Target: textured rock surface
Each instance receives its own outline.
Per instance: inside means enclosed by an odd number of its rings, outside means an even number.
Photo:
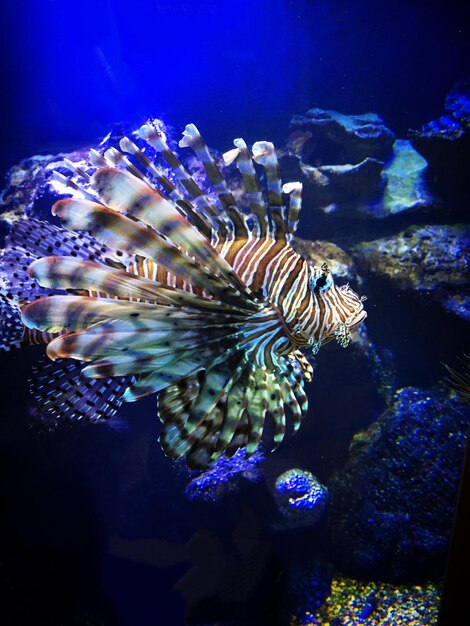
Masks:
[[[344,212],[350,215],[355,213],[367,214],[369,205],[378,201],[381,196],[384,186],[384,180],[382,176],[383,162],[368,157],[356,165],[327,165],[318,167],[302,164],[301,169],[308,183],[312,189],[312,202],[313,208],[321,210],[326,213],[338,212]]]
[[[332,111],[312,109],[303,116],[294,116],[291,125],[297,129],[289,137],[283,152],[297,158],[300,168],[311,191],[309,201],[313,207],[327,213],[338,212],[350,216],[383,218],[406,210],[422,208],[433,204],[434,200],[428,191],[424,174],[428,163],[414,148],[409,141],[401,139],[396,140],[393,134],[384,124],[382,119],[374,114],[348,116]]]
[[[469,197],[468,177],[470,169],[470,77],[458,82],[448,95],[445,104],[446,111],[444,115],[435,120],[427,123],[417,130],[409,130],[408,135],[417,151],[429,162],[429,169],[427,179],[433,192],[446,199],[460,199]]]
[[[274,487],[274,495],[280,512],[285,519],[286,528],[296,528],[314,525],[323,516],[328,500],[328,492],[325,486],[310,472],[297,468],[293,468],[282,473],[276,480]]]
[[[353,625],[384,626],[432,626],[438,623],[439,597],[439,588],[434,584],[399,586],[377,582],[366,582],[338,577],[332,579],[330,595],[318,611],[313,605],[310,611],[306,610],[296,615],[292,620],[290,626]]]
[[[292,241],[292,245],[295,250],[314,265],[320,266],[326,261],[335,279],[339,278],[350,281],[359,280],[354,263],[350,255],[341,248],[332,242],[320,240],[313,241],[294,237]]]
[[[455,397],[438,390],[425,391],[414,388],[405,388],[397,392],[394,404],[379,417],[366,431],[356,434],[351,444],[348,459],[344,467],[334,475],[329,485],[331,499],[328,516],[339,569],[348,575],[401,582],[431,579],[442,575],[452,526],[470,416],[468,408]]]
[[[390,155],[395,137],[392,131],[386,127],[382,119],[376,113],[369,113],[358,115],[346,115],[333,111],[314,108],[308,111],[304,116],[298,115],[294,116],[291,122],[293,128],[311,133],[311,137],[304,143],[302,151],[304,163],[316,166],[327,164],[357,164],[369,157],[382,161],[387,159]]]
[[[362,243],[354,249],[353,257],[361,267],[368,271],[391,280],[396,287],[430,293],[450,311],[466,319],[470,316],[468,305],[468,298],[470,294],[469,276],[470,262],[470,227],[464,226],[431,225],[431,226],[413,226],[390,237]]]
[[[222,454],[211,468],[203,472],[195,471],[190,471],[190,481],[185,490],[185,495],[191,500],[199,500],[207,502],[217,502],[225,495],[239,490],[244,481],[257,482],[262,478],[259,467],[264,459],[262,452],[257,450],[250,458],[246,459],[244,450],[238,450],[230,459]]]
[[[427,165],[426,160],[414,149],[408,140],[397,140],[393,147],[393,157],[386,165],[383,172],[386,181],[386,185],[383,197],[375,211],[375,215],[382,215],[386,216],[407,210],[419,208],[430,204],[432,200],[426,186],[424,175]]]

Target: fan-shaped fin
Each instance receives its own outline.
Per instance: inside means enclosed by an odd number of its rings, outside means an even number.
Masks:
[[[37,368],[30,382],[30,389],[33,396],[45,413],[54,420],[61,422],[84,420],[95,422],[113,417],[122,403],[121,396],[131,380],[128,376],[109,379],[91,380],[81,377],[81,364],[67,360],[60,360],[53,363],[45,359]]]
[[[139,129],[139,136],[146,141],[158,152],[162,154],[165,159],[174,172],[178,181],[189,196],[195,203],[197,208],[208,220],[212,225],[214,229],[219,231],[224,238],[227,233],[227,225],[224,221],[223,217],[206,196],[204,192],[186,170],[174,153],[170,149],[162,135],[155,127],[150,124],[146,124]]]
[[[237,205],[236,201],[228,187],[225,180],[220,171],[197,127],[193,123],[186,126],[182,139],[178,142],[180,147],[190,147],[194,152],[205,168],[208,178],[226,214],[232,222],[233,228],[233,232],[232,237],[237,238],[246,239],[249,235],[249,231],[245,217]]]
[[[289,207],[287,219],[287,229],[290,236],[294,235],[297,229],[301,207],[302,199],[302,184],[299,182],[294,182],[290,183],[283,184],[282,190],[284,193],[289,195]]]
[[[271,231],[267,210],[263,195],[253,163],[247,146],[243,139],[239,138],[234,140],[234,144],[237,148],[236,164],[242,176],[242,179],[250,209],[256,220],[257,229],[254,234],[262,238],[266,237]]]
[[[0,293],[0,351],[8,351],[13,348],[19,348],[22,344],[24,336],[24,328],[21,319],[21,313],[19,307],[10,300]]]
[[[23,320],[27,326],[41,331],[54,332],[64,329],[71,331],[81,330],[104,320],[120,320],[124,321],[151,320],[162,328],[167,327],[175,330],[188,329],[207,329],[216,332],[221,327],[227,330],[240,324],[242,316],[236,313],[219,314],[206,311],[202,313],[198,310],[185,307],[177,309],[173,307],[162,305],[157,306],[147,303],[101,298],[68,295],[64,296],[55,295],[32,302],[22,308]]]
[[[7,235],[5,243],[5,248],[22,248],[32,257],[42,257],[54,254],[74,257],[91,261],[99,261],[103,263],[113,262],[114,264],[125,263],[128,258],[122,251],[117,251],[108,247],[86,233],[70,232],[54,225],[34,218],[29,218],[13,223]]]
[[[196,210],[173,183],[165,176],[164,172],[153,163],[136,144],[132,142],[129,138],[123,137],[120,142],[120,148],[125,152],[132,154],[137,160],[147,171],[153,181],[160,185],[168,196],[198,230],[204,235],[207,240],[210,240],[212,227],[215,226],[212,222],[206,219],[201,212]]]
[[[87,230],[100,241],[118,250],[141,255],[154,260],[168,271],[186,280],[191,284],[203,287],[212,286],[216,283],[224,286],[238,295],[239,289],[248,298],[249,291],[225,260],[221,257],[195,228],[168,203],[172,213],[162,230],[165,238],[143,224],[127,217],[117,210],[103,206],[97,203],[83,200],[65,199],[56,203],[53,208],[53,213],[60,217],[67,228],[73,230]],[[100,177],[100,181],[115,193],[120,189],[125,199],[127,181],[131,180],[133,185],[138,180],[124,172],[108,169],[97,172],[94,177],[101,173],[107,184]],[[194,260],[185,254],[174,244],[180,245],[186,241],[186,251],[200,262]],[[113,182],[119,181],[120,176],[125,176],[126,184],[113,186]],[[128,202],[137,201],[135,195],[130,197],[127,189]],[[109,200],[108,194],[104,195]]]

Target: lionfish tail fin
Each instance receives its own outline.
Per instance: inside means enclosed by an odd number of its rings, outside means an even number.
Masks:
[[[97,422],[110,419],[114,416],[122,404],[122,394],[131,381],[130,377],[122,377],[92,380],[82,376],[82,363],[62,359],[54,362],[45,359],[37,365],[29,382],[30,392],[44,417],[49,422],[60,424],[70,423],[80,421]]]
[[[4,295],[0,293],[0,352],[8,351],[12,349],[21,347],[24,335],[24,327],[22,321],[20,308]]]

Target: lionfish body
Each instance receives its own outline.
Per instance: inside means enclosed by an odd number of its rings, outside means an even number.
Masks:
[[[131,401],[158,392],[158,412],[163,423],[160,440],[165,453],[173,458],[186,457],[190,467],[205,467],[225,451],[229,456],[242,447],[251,455],[260,444],[267,415],[273,419],[275,446],[283,440],[288,413],[296,431],[308,406],[303,381],[311,379],[311,367],[301,350],[314,349],[335,337],[342,346],[348,345],[349,330],[365,318],[362,301],[348,286],[337,288],[326,265],[313,267],[289,245],[297,225],[301,201],[301,183],[281,184],[275,149],[268,141],[254,144],[251,155],[242,139],[235,140],[235,149],[224,155],[227,164],[235,161],[241,174],[246,206],[239,206],[195,126],[188,125],[179,146],[192,148],[204,167],[213,192],[207,195],[190,176],[154,125],[146,124],[138,132],[167,162],[174,173],[173,181],[128,138],[120,140],[121,152],[113,148],[102,156],[93,151],[90,158],[97,171],[91,176],[69,164],[84,180],[82,190],[70,182],[78,196],[57,201],[52,210],[66,230],[36,220],[13,225],[2,263],[12,287],[7,295],[19,309],[24,326],[23,341],[47,341],[47,355],[54,361],[39,374],[37,395],[57,417],[98,419],[111,416],[122,401]],[[253,161],[264,169],[267,190],[263,190]]]

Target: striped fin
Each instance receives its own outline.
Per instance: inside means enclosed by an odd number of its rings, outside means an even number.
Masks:
[[[258,163],[264,167],[266,173],[268,197],[268,202],[271,212],[271,216],[276,226],[276,230],[275,235],[276,239],[285,239],[287,228],[287,217],[282,192],[282,184],[279,166],[274,146],[271,142],[259,141],[252,146],[253,159]]]
[[[184,378],[192,375],[200,371],[204,368],[204,356],[197,354],[183,357],[168,364],[163,371],[155,371],[141,377],[127,389],[123,396],[123,401],[132,402],[151,394],[159,392]]]
[[[86,233],[69,232],[50,223],[33,218],[29,218],[13,223],[7,235],[5,243],[5,248],[22,248],[32,257],[42,257],[54,254],[74,257],[91,261],[99,261],[103,263],[111,262],[114,264],[125,263],[128,258],[122,251],[117,251],[108,247]]]
[[[201,326],[176,328],[170,321],[166,325],[159,320],[114,320],[110,319],[92,325],[81,331],[73,331],[55,338],[48,346],[48,354],[51,359],[67,357],[87,361],[116,354],[121,352],[154,355],[155,369],[177,358],[176,353],[192,354],[195,350],[210,359],[217,349],[222,350],[235,343],[240,333],[223,326],[212,328],[208,326]]]
[[[198,230],[204,235],[206,239],[210,240],[211,236],[211,224],[201,213],[197,211],[178,189],[165,175],[144,153],[140,148],[127,137],[123,137],[119,144],[122,151],[133,155],[136,159],[147,171],[153,181],[160,185],[168,196]]]
[[[294,235],[297,229],[301,207],[302,199],[302,184],[299,182],[294,182],[290,183],[283,184],[282,190],[284,193],[289,195],[289,208],[287,218],[287,229],[290,236]]]
[[[58,422],[73,422],[81,420],[96,422],[109,419],[113,417],[122,404],[121,396],[130,381],[130,377],[94,380],[84,379],[81,375],[81,363],[64,360],[52,362],[45,360],[38,365],[30,382],[30,391],[37,403],[48,416]]]
[[[202,467],[215,460],[223,450],[230,456],[241,447],[245,447],[247,455],[253,454],[258,447],[262,437],[266,416],[270,413],[274,422],[274,443],[277,448],[284,437],[286,422],[285,408],[289,409],[296,423],[299,419],[300,395],[290,388],[290,382],[298,383],[289,368],[277,369],[273,372],[253,365],[238,350],[225,361],[200,373],[197,382],[193,377],[190,384],[191,392],[188,396],[188,381],[184,379],[162,391],[158,399],[160,417],[163,422],[162,436],[164,451],[174,459],[186,455],[190,467]],[[290,377],[288,382],[284,376]]]
[[[150,188],[147,184],[125,172],[111,168],[96,171],[91,180],[91,187],[96,190],[104,203],[111,208],[119,212],[124,211],[151,226],[186,252],[200,261],[212,272],[216,275],[220,275],[246,293],[246,286],[242,284],[231,268],[222,257],[220,257],[208,241],[176,208],[154,189]],[[155,260],[159,261],[158,257],[154,255]]]
[[[152,124],[146,124],[139,129],[139,136],[143,139],[164,157],[171,169],[174,171],[176,178],[183,188],[194,202],[197,208],[202,214],[211,224],[215,230],[219,230],[222,236],[226,236],[227,232],[227,226],[224,221],[223,217],[218,210],[209,200],[204,192],[186,170],[177,157],[170,149],[161,133]]]
[[[56,293],[56,291],[48,288],[44,288],[39,285],[36,280],[29,275],[28,270],[30,264],[37,259],[27,251],[20,248],[13,248],[0,251],[0,294],[18,306],[31,301]]]
[[[227,305],[217,300],[213,300],[171,287],[164,287],[152,280],[136,276],[128,272],[101,265],[97,263],[82,261],[68,257],[44,257],[34,262],[28,270],[31,276],[35,278],[41,286],[56,289],[62,289],[85,290],[91,292],[101,292],[113,297],[127,299],[134,298],[159,304],[194,307],[198,310],[223,311],[243,311],[244,302],[240,300],[240,307]]]
[[[24,335],[24,329],[21,318],[21,313],[19,307],[10,300],[0,293],[0,352],[8,351],[13,348],[20,348],[22,344]]]
[[[255,217],[258,230],[255,234],[260,237],[266,237],[270,232],[270,225],[267,213],[267,209],[255,169],[247,146],[243,139],[239,138],[234,140],[235,150],[232,158],[236,159],[236,163],[241,175],[247,198],[249,202],[250,210]]]
[[[246,239],[249,235],[249,231],[245,217],[238,207],[236,201],[228,187],[203,138],[194,124],[190,124],[185,127],[182,138],[179,143],[179,147],[189,147],[193,150],[205,169],[209,180],[226,214],[232,222],[234,231],[233,236],[236,238]]]
[[[201,328],[210,328],[216,332],[220,326],[226,329],[238,326],[243,318],[237,313],[218,314],[206,311],[202,313],[195,309],[160,305],[156,307],[154,304],[111,299],[68,295],[64,296],[55,295],[32,302],[22,308],[23,320],[28,327],[50,332],[66,329],[74,331],[86,328],[93,324],[106,320],[150,320],[162,328],[169,327],[175,330]]]
[[[183,253],[173,244],[145,225],[133,220],[114,210],[88,201],[66,199],[58,202],[53,206],[54,213],[60,217],[68,229],[88,230],[98,239],[104,243],[129,253],[133,252],[151,259],[156,259],[160,266],[191,284],[203,288],[225,301],[234,303],[243,301],[237,289],[230,285],[234,283],[242,284],[235,276],[233,270],[226,272],[227,278],[218,278],[199,263]],[[223,266],[228,265],[214,250],[214,256],[223,261]],[[247,305],[251,304],[246,300]]]

